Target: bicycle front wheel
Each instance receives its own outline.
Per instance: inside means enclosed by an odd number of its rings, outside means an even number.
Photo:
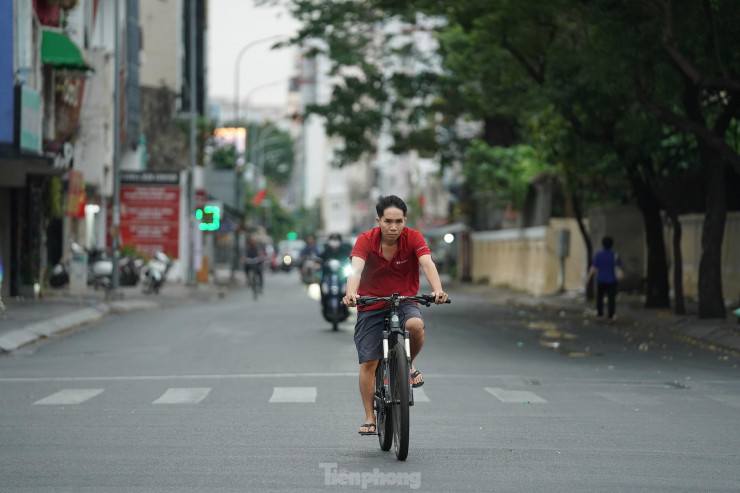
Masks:
[[[378,363],[376,370],[375,402],[376,408],[376,426],[381,450],[386,451],[390,450],[393,443],[393,423],[391,407],[385,407],[384,376],[384,361],[382,358]]]
[[[408,363],[404,346],[397,343],[391,352],[391,377],[392,409],[394,444],[395,453],[398,460],[405,460],[408,454],[409,440],[409,385],[410,379]]]

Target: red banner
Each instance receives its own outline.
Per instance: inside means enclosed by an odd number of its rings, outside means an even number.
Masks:
[[[67,206],[65,212],[67,216],[77,218],[84,218],[86,201],[84,180],[84,176],[82,172],[77,170],[70,170],[69,173],[68,183],[69,185],[67,197]]]
[[[150,255],[157,251],[162,251],[172,258],[178,258],[179,234],[179,212],[180,190],[178,186],[168,185],[146,185],[122,184],[120,190],[120,223],[121,245],[126,246],[134,246],[138,251]]]

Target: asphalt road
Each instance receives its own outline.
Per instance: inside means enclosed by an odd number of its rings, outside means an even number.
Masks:
[[[410,455],[405,463],[378,448],[377,437],[361,437],[356,432],[364,417],[357,388],[357,363],[350,322],[333,333],[295,274],[267,275],[265,296],[255,303],[244,290],[213,302],[119,315],[69,335],[0,357],[0,491],[381,491],[740,491],[740,378],[737,359],[623,327],[585,323],[578,317],[502,306],[475,295],[452,291],[453,304],[423,308],[427,323],[426,344],[416,364],[427,380],[412,409]]]

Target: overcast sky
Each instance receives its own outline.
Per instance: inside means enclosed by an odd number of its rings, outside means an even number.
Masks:
[[[208,5],[209,12],[208,31],[208,89],[210,98],[234,99],[236,59],[239,52],[246,44],[271,36],[283,34],[293,35],[297,29],[298,24],[286,10],[270,7],[254,7],[254,0],[209,0]],[[255,43],[242,55],[239,92],[242,100],[253,88],[276,81],[283,81],[251,92],[250,104],[263,105],[285,104],[287,95],[287,79],[291,76],[295,50],[291,48],[278,50],[269,50],[276,40]]]

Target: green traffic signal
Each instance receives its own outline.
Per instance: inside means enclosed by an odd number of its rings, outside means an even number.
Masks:
[[[200,209],[196,209],[195,216],[196,220],[200,221],[199,228],[202,231],[217,231],[220,227],[220,218],[221,212],[218,206],[207,205]]]
[[[288,240],[293,240],[297,239],[297,233],[293,231],[292,231],[288,233],[287,234],[286,236]]]

